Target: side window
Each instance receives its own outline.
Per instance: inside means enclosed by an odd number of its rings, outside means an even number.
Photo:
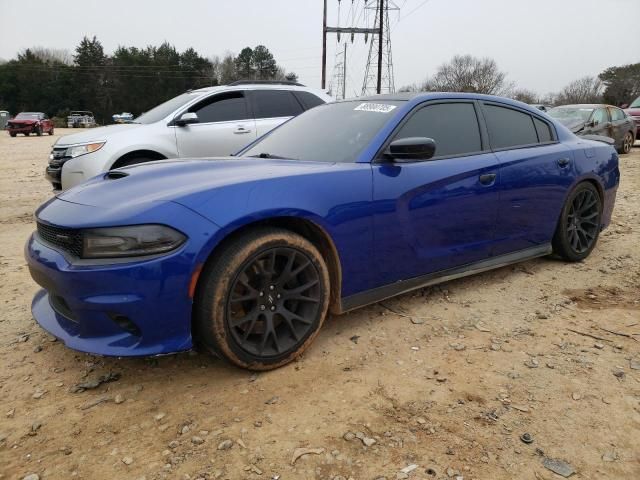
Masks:
[[[592,116],[592,120],[594,121],[596,125],[599,124],[605,123],[609,121],[608,116],[607,110],[603,108],[599,108],[594,111],[594,112]]]
[[[616,108],[612,108],[610,109],[612,120],[613,121],[618,121],[625,120],[626,116],[623,110]]]
[[[256,90],[251,93],[254,105],[256,119],[265,118],[288,117],[295,116],[302,113],[303,109],[290,91],[284,90]]]
[[[322,99],[311,93],[303,91],[294,91],[293,94],[300,102],[303,106],[306,111],[314,107],[326,103]]]
[[[238,120],[242,120],[250,118],[248,114],[246,102],[242,92],[231,92],[231,93],[215,95],[191,107],[188,112],[194,112],[198,115],[199,123],[205,123],[220,122]]]
[[[545,122],[535,117],[533,117],[535,127],[538,137],[539,143],[544,143],[553,141],[553,136],[551,132],[550,126]]]
[[[483,150],[479,127],[474,105],[470,103],[444,103],[427,106],[419,110],[404,124],[394,138],[399,139],[411,137],[423,137],[432,138],[436,144],[436,150],[434,158],[448,156],[469,154]]]
[[[532,117],[528,114],[510,108],[492,105],[488,104],[484,104],[484,114],[491,143],[494,149],[501,149],[529,145],[538,143],[538,135]]]

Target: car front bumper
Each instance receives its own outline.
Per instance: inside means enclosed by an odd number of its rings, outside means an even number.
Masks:
[[[149,223],[169,224],[168,219],[174,219],[173,226],[180,231],[189,232],[187,241],[175,251],[163,255],[126,259],[90,261],[80,259],[41,239],[35,231],[25,245],[25,256],[31,276],[42,289],[36,295],[32,303],[33,317],[40,326],[72,349],[105,356],[144,356],[175,353],[192,348],[191,329],[191,316],[193,303],[190,293],[191,278],[201,267],[204,246],[218,230],[216,226],[195,213],[177,204],[169,202],[158,206],[155,213],[145,215],[144,222],[132,215],[132,224]],[[83,228],[71,223],[72,219],[84,218],[101,227],[101,209],[71,203],[55,199],[38,210],[38,220],[46,223],[68,225],[72,228]]]
[[[7,129],[10,134],[15,133],[15,134],[20,133],[30,133],[35,131],[36,127],[33,125],[24,125],[26,126],[14,127],[7,128]]]

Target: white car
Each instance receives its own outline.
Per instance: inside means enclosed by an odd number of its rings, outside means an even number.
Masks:
[[[224,156],[234,153],[290,118],[318,105],[333,100],[327,94],[291,82],[236,82],[229,85],[205,88],[184,93],[152,109],[129,123],[108,126],[62,137],[54,145],[45,174],[55,190],[66,190],[104,172],[117,168],[150,161],[171,158]]]

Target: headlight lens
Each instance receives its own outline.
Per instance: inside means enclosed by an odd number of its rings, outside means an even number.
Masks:
[[[94,152],[102,148],[107,141],[101,141],[103,142],[88,143],[86,144],[76,145],[68,147],[64,156],[74,158],[78,156]]]
[[[83,241],[82,258],[106,258],[140,256],[159,254],[168,252],[177,248],[186,241],[186,236],[170,227],[162,225],[136,225],[138,226],[99,228],[86,230],[82,232]]]

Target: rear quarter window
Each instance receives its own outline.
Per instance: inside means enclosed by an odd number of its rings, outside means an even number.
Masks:
[[[545,143],[550,142],[554,140],[551,128],[547,123],[535,117],[533,117],[535,127],[538,137],[540,143]]]
[[[302,107],[290,91],[284,90],[256,90],[250,93],[254,104],[256,119],[266,118],[289,117],[296,116],[303,111]]]
[[[322,99],[315,95],[311,93],[302,91],[295,91],[293,93],[298,100],[303,106],[306,111],[314,107],[326,103]]]
[[[538,134],[531,115],[511,108],[487,104],[483,104],[484,114],[491,144],[494,149],[504,149],[536,144],[538,143]]]

